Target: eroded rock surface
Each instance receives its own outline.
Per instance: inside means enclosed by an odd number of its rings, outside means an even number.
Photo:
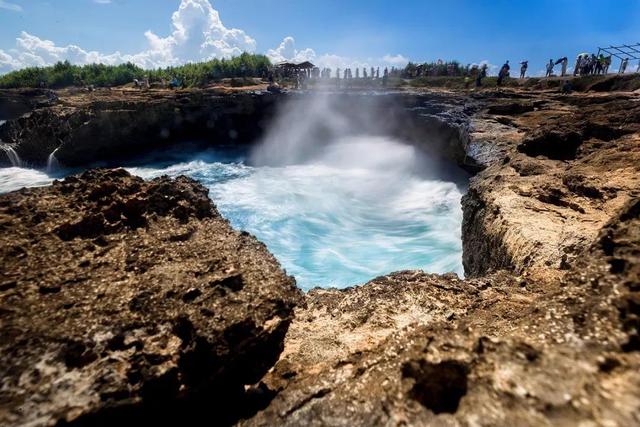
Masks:
[[[0,198],[0,228],[17,231],[3,234],[2,253],[9,267],[0,287],[3,342],[19,343],[2,347],[3,371],[2,407],[13,424],[26,420],[20,411],[24,404],[43,420],[67,419],[88,424],[149,417],[158,407],[168,408],[183,421],[210,404],[217,424],[238,421],[240,425],[341,426],[399,425],[472,426],[640,426],[640,94],[604,91],[563,96],[555,92],[516,90],[408,94],[401,101],[421,119],[405,129],[405,139],[427,146],[475,173],[463,202],[463,258],[468,278],[411,271],[398,272],[346,290],[316,289],[300,297],[263,246],[250,237],[232,231],[210,206],[203,189],[186,179],[143,182],[117,172],[93,172],[46,189],[26,190]],[[95,100],[78,109],[96,107]]]
[[[628,202],[600,232],[595,242],[583,252],[577,265],[562,278],[518,276],[504,272],[467,280],[408,271],[380,278],[360,287],[344,290],[316,290],[307,295],[308,307],[299,309],[288,335],[284,355],[264,381],[279,393],[265,410],[241,425],[256,426],[284,425],[335,426],[404,425],[470,426],[637,425],[640,421],[640,359],[638,331],[640,200]]]
[[[519,273],[535,270],[566,270],[581,252],[593,242],[601,228],[631,199],[637,197],[640,184],[640,96],[625,94],[580,94],[561,96],[551,93],[517,92],[520,104],[537,105],[533,112],[515,108],[517,114],[499,115],[493,114],[491,105],[505,105],[500,102],[514,102],[506,95],[497,93],[478,98],[480,103],[490,103],[489,108],[473,116],[469,147],[471,153],[486,169],[472,179],[468,194],[463,198],[464,218],[463,226],[464,262],[466,274],[481,275],[493,270],[508,269]]]
[[[306,295],[307,305],[297,309],[281,358],[263,382],[278,393],[268,407],[241,425],[367,426],[371,425],[464,426],[640,425],[639,275],[640,257],[640,100],[636,94],[580,94],[565,96],[518,91],[476,94],[470,100],[470,134],[464,142],[468,157],[483,170],[471,179],[469,192],[463,200],[464,218],[463,230],[464,262],[470,279],[413,272],[396,273],[347,290],[314,290]]]
[[[293,279],[287,276],[262,244],[246,233],[234,231],[213,206],[204,187],[187,178],[161,178],[146,182],[121,170],[95,170],[57,182],[48,188],[28,189],[0,196],[0,257],[2,264],[0,287],[0,355],[0,425],[104,425],[188,422],[205,413],[217,424],[226,424],[268,401],[260,388],[244,390],[246,386],[256,383],[277,360],[296,303],[301,299]]]

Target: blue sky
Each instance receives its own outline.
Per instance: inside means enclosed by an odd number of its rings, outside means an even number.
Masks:
[[[477,63],[483,61],[498,65],[509,59],[514,62],[529,58],[531,72],[541,71],[548,59],[592,51],[602,45],[640,42],[640,0],[536,0],[446,0],[363,1],[349,0],[0,0],[0,73],[30,65],[44,65],[64,58],[79,63],[97,61],[111,63],[128,60],[150,67],[229,55],[245,50],[267,53],[274,59],[308,59],[327,66],[385,65],[402,64],[407,60],[457,59],[464,63]]]

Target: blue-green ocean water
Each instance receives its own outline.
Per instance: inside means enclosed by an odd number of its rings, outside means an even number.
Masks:
[[[461,190],[456,184],[430,177],[424,170],[429,165],[420,163],[415,149],[387,138],[362,136],[346,138],[315,150],[311,158],[279,166],[251,166],[245,155],[222,150],[188,153],[161,159],[149,158],[127,168],[130,172],[145,178],[186,175],[198,180],[210,189],[210,196],[223,216],[236,228],[248,231],[264,242],[301,288],[324,287],[344,287],[364,283],[377,276],[404,269],[422,269],[429,272],[455,272],[462,275],[461,251]],[[47,172],[23,168],[13,167],[0,169],[0,192],[12,191],[23,186],[37,186],[49,184],[54,177]]]

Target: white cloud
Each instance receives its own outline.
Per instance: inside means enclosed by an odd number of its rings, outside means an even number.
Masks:
[[[0,73],[14,69],[18,69],[19,68],[21,64],[11,56],[0,50]]]
[[[297,50],[295,39],[290,36],[286,36],[277,48],[268,50],[266,54],[273,63],[284,62],[292,62],[297,63],[307,61],[313,62],[317,66],[321,68],[341,69],[350,68],[362,68],[379,67],[404,66],[410,61],[402,55],[386,55],[381,58],[355,58],[326,53],[328,54],[317,55],[313,49],[308,48]]]
[[[395,65],[396,66],[406,66],[409,61],[409,59],[400,54],[394,55],[390,55],[388,54],[383,57],[384,62]]]
[[[256,41],[240,29],[230,29],[224,26],[217,11],[213,9],[208,0],[182,0],[178,9],[172,16],[172,33],[166,37],[162,37],[150,31],[144,33],[150,48],[135,54],[124,54],[117,52],[107,54],[95,51],[87,51],[76,45],[58,46],[52,41],[43,39],[24,31],[16,39],[16,48],[8,51],[0,50],[0,73],[30,66],[43,66],[66,60],[78,64],[86,64],[95,62],[114,64],[130,61],[144,68],[155,68],[217,58],[225,58],[256,50]]]
[[[162,38],[149,31],[145,34],[153,50],[170,51],[172,59],[177,63],[196,61],[204,59],[227,57],[240,54],[245,51],[254,52],[256,48],[256,41],[240,29],[229,29],[224,26],[217,11],[212,7],[208,0],[182,0],[179,8],[172,16],[173,33],[166,38]]]
[[[283,62],[285,61],[296,62],[313,61],[316,57],[316,52],[312,49],[308,48],[301,50],[297,50],[295,46],[295,41],[293,37],[289,36],[284,38],[284,39],[276,49],[269,49],[266,54],[273,63]]]
[[[144,68],[157,68],[217,58],[226,58],[246,52],[256,52],[256,41],[242,30],[225,27],[218,13],[208,0],[181,0],[179,7],[171,16],[172,31],[165,37],[148,30],[144,35],[148,44],[148,49],[132,54],[125,54],[118,51],[110,53],[86,50],[76,45],[59,46],[53,41],[44,39],[23,30],[16,39],[16,47],[5,51],[0,49],[0,74],[29,66],[44,66],[66,60],[76,64],[102,63],[110,65],[126,62],[132,62]],[[267,50],[266,55],[275,63],[285,61],[301,62],[310,61],[321,67],[340,68],[404,66],[409,60],[401,55],[386,55],[381,58],[358,59],[328,53],[319,55],[311,48],[296,49],[295,38],[288,36],[276,48]],[[93,0],[97,3],[107,4],[112,0]],[[0,7],[4,7],[8,4],[4,0],[0,0]]]
[[[104,55],[95,51],[86,51],[79,47],[74,45],[70,45],[63,47],[56,46],[54,42],[42,39],[23,31],[16,40],[16,48],[9,51],[8,53],[0,50],[0,73],[29,66],[45,66],[60,61],[68,60],[73,63],[84,64],[96,62],[101,62],[107,64],[115,64],[129,60],[126,55],[122,55],[118,52],[110,55]]]
[[[21,12],[23,10],[21,6],[17,4],[11,3],[8,2],[4,0],[0,0],[0,9],[4,9],[17,12]]]
[[[93,3],[102,4],[111,4],[112,1],[110,0],[92,0],[95,2]]]

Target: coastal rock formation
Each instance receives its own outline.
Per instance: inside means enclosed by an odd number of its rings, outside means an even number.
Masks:
[[[240,144],[252,142],[263,133],[278,95],[266,93],[257,94],[249,93],[226,94],[215,91],[163,91],[148,93],[139,91],[102,89],[95,92],[81,92],[61,93],[51,104],[31,111],[19,118],[8,122],[0,128],[0,140],[12,146],[25,163],[38,166],[46,165],[49,157],[54,152],[58,161],[66,166],[83,166],[113,160],[120,160],[155,149],[167,147],[176,142],[193,141],[209,145]],[[8,161],[0,156],[0,165],[7,165]],[[8,98],[5,93],[0,98]]]
[[[54,184],[50,189],[23,190],[0,198],[1,252],[4,266],[0,292],[3,398],[7,424],[68,422],[89,425],[134,420],[187,422],[204,411],[218,424],[314,426],[333,425],[543,426],[547,425],[624,426],[640,425],[640,105],[639,93],[609,91],[599,82],[596,92],[570,94],[518,88],[472,92],[424,91],[393,95],[403,110],[415,115],[397,131],[407,140],[474,173],[463,201],[463,261],[468,277],[400,271],[348,289],[315,289],[301,296],[260,242],[245,234],[232,231],[211,205],[204,189],[189,179],[142,181],[119,171],[93,171]],[[110,121],[98,117],[128,117],[117,125],[144,113],[141,106],[130,116],[112,100],[103,104],[91,97],[62,99],[58,105],[35,110],[19,127],[35,135],[39,124],[25,122],[51,113],[54,123],[76,99],[73,115],[92,114],[91,132],[64,137],[58,153],[68,148],[79,162],[103,154],[79,150]],[[134,105],[150,95],[134,94]],[[635,82],[624,77],[623,89]]]
[[[571,96],[510,91],[481,93],[469,100],[478,108],[471,115],[468,139],[463,140],[468,157],[483,170],[472,178],[469,191],[463,200],[464,219],[463,228],[464,262],[470,279],[412,271],[395,273],[347,290],[314,290],[305,295],[307,304],[298,308],[286,339],[284,352],[273,370],[262,381],[278,394],[266,409],[240,425],[256,426],[287,425],[441,425],[445,426],[636,425],[640,422],[640,372],[638,291],[640,260],[640,119],[636,94],[579,94]]]
[[[600,229],[631,199],[637,197],[640,186],[640,106],[637,95],[619,94],[578,94],[570,96],[518,92],[519,103],[537,104],[536,110],[522,113],[522,109],[514,109],[507,115],[492,115],[493,105],[503,105],[507,96],[499,93],[483,94],[480,102],[491,104],[472,118],[469,151],[486,169],[472,179],[468,193],[463,200],[464,219],[463,225],[464,264],[467,275],[479,276],[493,270],[506,269],[520,273],[534,270],[557,271],[566,270],[581,252],[594,241]]]
[[[345,290],[316,290],[307,295],[308,308],[300,308],[288,335],[285,351],[275,368],[264,381],[279,392],[267,409],[240,425],[254,426],[283,425],[441,425],[445,426],[636,425],[639,421],[640,361],[638,323],[640,204],[639,200],[626,204],[617,216],[604,227],[595,243],[585,250],[579,264],[562,279],[518,276],[502,272],[476,279],[462,280],[449,276],[430,275],[419,272],[401,272],[375,280],[363,286]]]
[[[52,104],[54,95],[52,91],[41,89],[18,89],[20,90],[0,91],[0,120],[13,120],[27,113],[35,108],[47,106]]]
[[[295,305],[301,301],[294,279],[286,275],[264,245],[248,234],[234,231],[214,208],[203,186],[187,178],[161,178],[146,182],[121,170],[94,170],[56,182],[49,188],[27,189],[0,196],[0,257],[2,264],[0,287],[0,375],[2,379],[0,425],[103,425],[189,422],[205,412],[219,423],[227,424],[269,401],[260,387],[252,388],[279,357]]]

